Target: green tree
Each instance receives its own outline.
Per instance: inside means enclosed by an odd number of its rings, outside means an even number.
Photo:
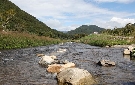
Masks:
[[[9,10],[2,13],[0,13],[0,28],[4,29],[5,30],[7,26],[10,21],[15,15],[16,14],[14,10],[12,9]]]

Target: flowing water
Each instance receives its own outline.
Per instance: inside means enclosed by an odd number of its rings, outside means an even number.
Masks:
[[[73,43],[67,42],[67,43],[56,45],[44,46],[40,47],[28,48],[22,49],[8,50],[0,51],[0,85],[57,85],[57,83],[56,74],[47,73],[46,68],[42,67],[38,64],[38,61],[41,59],[35,55],[40,54],[42,53],[48,55],[56,55],[59,60],[67,60],[76,64],[76,67],[84,69],[89,71],[93,76],[98,83],[97,85],[135,85],[135,63],[134,59],[130,59],[130,56],[126,55],[127,56],[123,56],[123,48],[102,48],[88,45],[79,43]],[[101,59],[105,59],[116,62],[116,66],[110,67],[102,67],[97,65],[96,63],[100,60],[103,60]],[[59,48],[64,49],[68,50],[67,51],[63,53],[58,53]]]

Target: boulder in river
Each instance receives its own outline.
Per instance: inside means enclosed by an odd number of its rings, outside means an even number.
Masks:
[[[75,64],[71,62],[70,62],[66,64],[56,64],[48,65],[47,71],[53,73],[58,73],[67,68],[75,67]]]
[[[95,83],[95,82],[92,76],[87,70],[76,68],[69,68],[62,70],[57,76],[58,81],[58,85],[91,85]]]
[[[126,55],[130,55],[130,50],[128,49],[124,49],[124,54]]]
[[[43,55],[45,56],[41,56],[41,58],[39,62],[39,64],[44,65],[42,66],[47,66],[55,61],[54,60],[51,56]]]
[[[101,66],[115,66],[115,62],[108,60],[102,60],[97,63],[97,64]]]
[[[131,51],[132,52],[134,48],[133,46],[129,46],[128,48],[130,52]]]
[[[131,46],[127,46],[129,47],[126,49],[124,49],[124,54],[126,55],[130,55],[133,51],[135,48],[135,47]]]

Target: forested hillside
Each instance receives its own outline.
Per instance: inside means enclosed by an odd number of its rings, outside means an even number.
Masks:
[[[46,36],[54,38],[60,38],[64,39],[67,38],[66,34],[63,33],[56,30],[52,29],[42,22],[37,19],[33,16],[20,9],[20,8],[10,1],[8,0],[0,0],[0,30],[11,31],[26,32],[32,34],[36,34],[40,36]]]
[[[90,34],[94,32],[100,32],[104,30],[106,30],[95,25],[88,25],[90,26],[86,25],[83,25],[79,27],[74,30],[68,31],[67,34]]]
[[[107,29],[102,32],[103,33],[116,36],[135,36],[135,24],[128,23],[125,27],[121,28],[115,28],[111,30],[112,29]]]

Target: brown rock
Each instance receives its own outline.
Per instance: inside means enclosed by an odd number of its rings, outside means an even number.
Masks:
[[[53,73],[59,73],[61,70],[62,69],[62,65],[60,64],[51,64],[53,65],[48,65],[47,71]]]
[[[63,70],[67,68],[75,67],[75,64],[70,62],[71,63],[63,64],[56,64],[48,65],[47,71],[53,73],[58,73]]]
[[[39,57],[45,56],[45,54],[37,54],[38,58]]]

